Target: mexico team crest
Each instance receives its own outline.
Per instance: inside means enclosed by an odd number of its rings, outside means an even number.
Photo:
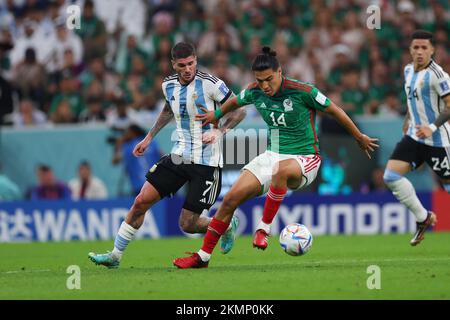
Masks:
[[[290,98],[283,100],[283,105],[285,110],[284,110],[285,112],[292,111],[293,109],[293,103],[291,99]]]

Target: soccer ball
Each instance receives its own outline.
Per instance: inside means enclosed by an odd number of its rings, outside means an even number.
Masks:
[[[281,231],[279,239],[280,244],[284,251],[288,254],[292,256],[298,256],[303,255],[308,252],[311,248],[313,240],[312,234],[310,232],[304,224],[293,223],[288,225]]]

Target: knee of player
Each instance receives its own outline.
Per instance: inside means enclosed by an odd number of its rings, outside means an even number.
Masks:
[[[148,201],[146,201],[144,197],[141,193],[137,195],[134,202],[134,205],[138,207],[144,206],[148,205]]]
[[[384,173],[383,178],[384,181],[387,185],[396,181],[400,180],[403,176],[400,174],[392,170],[386,168]]]

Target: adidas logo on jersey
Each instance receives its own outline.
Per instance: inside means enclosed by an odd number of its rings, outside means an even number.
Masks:
[[[264,102],[260,105],[260,108],[267,108]]]
[[[205,203],[206,203],[206,198],[202,198],[200,201],[200,202]]]

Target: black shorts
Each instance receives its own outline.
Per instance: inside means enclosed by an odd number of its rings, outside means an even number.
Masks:
[[[222,171],[220,167],[214,167],[197,164],[190,164],[182,163],[181,158],[173,153],[162,157],[149,171],[146,175],[147,181],[153,185],[158,192],[161,198],[175,194],[187,181],[189,183],[185,203],[182,207],[195,213],[201,214],[205,208],[207,211],[215,202],[221,190]]]
[[[450,179],[450,148],[438,147],[434,147],[423,144],[416,141],[410,137],[405,135],[402,139],[396,146],[390,158],[393,160],[399,160],[407,162],[411,164],[413,170],[417,168],[426,162],[435,173],[442,179]]]

